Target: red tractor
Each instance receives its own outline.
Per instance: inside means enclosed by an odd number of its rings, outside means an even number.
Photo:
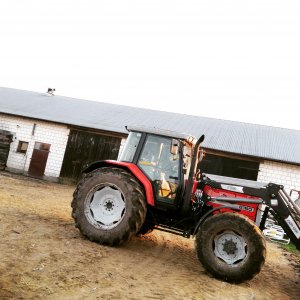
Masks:
[[[199,168],[203,152],[199,149],[204,136],[197,140],[191,136],[170,131],[132,127],[126,129],[130,132],[119,161],[110,160],[94,162],[84,170],[84,174],[75,191],[72,203],[72,215],[81,233],[89,239],[104,245],[117,246],[127,241],[136,234],[145,234],[156,229],[187,237],[195,237],[197,256],[202,265],[215,277],[229,282],[240,282],[250,279],[260,271],[265,261],[266,245],[261,231],[264,227],[267,215],[272,214],[299,250],[300,247],[300,210],[281,186],[273,183],[266,184],[244,180],[201,174]]]

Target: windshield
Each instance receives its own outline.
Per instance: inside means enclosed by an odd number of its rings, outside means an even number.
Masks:
[[[125,144],[125,145],[120,156],[119,161],[132,162],[138,145],[142,134],[137,132],[130,132]]]

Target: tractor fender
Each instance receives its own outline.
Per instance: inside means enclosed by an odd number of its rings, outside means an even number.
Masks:
[[[208,217],[212,214],[217,211],[225,208],[230,209],[234,211],[240,211],[240,209],[232,206],[230,205],[222,205],[224,206],[217,207],[213,209],[212,209],[203,215],[200,219],[196,225],[194,230],[193,235],[194,236],[196,235],[200,227]]]
[[[89,173],[97,169],[102,169],[100,168],[112,166],[124,169],[129,171],[143,186],[145,191],[147,202],[148,205],[154,206],[154,197],[152,185],[149,179],[148,178],[135,164],[127,162],[123,162],[112,160],[105,160],[101,161],[97,161],[92,163],[86,167],[83,171],[84,174]]]

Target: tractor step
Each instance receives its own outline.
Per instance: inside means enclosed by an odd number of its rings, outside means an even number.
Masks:
[[[158,225],[160,226],[156,226],[155,229],[165,232],[170,233],[177,235],[182,236],[186,238],[190,238],[191,234],[191,230],[185,230],[187,231],[181,230],[180,230],[170,227],[163,225]]]

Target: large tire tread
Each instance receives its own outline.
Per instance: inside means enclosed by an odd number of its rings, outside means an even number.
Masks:
[[[97,169],[87,174],[85,174],[78,184],[76,189],[73,194],[73,199],[71,204],[72,210],[72,216],[75,221],[75,225],[80,231],[80,232],[90,240],[104,245],[117,246],[127,241],[138,232],[144,222],[147,210],[147,206],[143,190],[143,188],[137,179],[134,178],[132,174],[122,169],[113,167],[104,167],[106,168]],[[126,201],[130,201],[132,215],[128,217],[128,222],[121,222],[117,227],[112,230],[98,230],[88,223],[84,214],[82,211],[82,203],[88,191],[86,185],[91,182],[95,182],[102,176],[109,176],[114,178],[124,185],[124,183],[129,191],[130,189],[130,195],[126,195]]]
[[[199,260],[205,268],[209,272],[215,277],[225,281],[237,283],[252,279],[255,275],[259,273],[265,261],[266,251],[266,245],[265,240],[261,232],[254,222],[253,222],[248,218],[240,214],[234,213],[221,213],[208,218],[200,228],[196,237],[196,247],[197,255]],[[242,233],[247,243],[247,255],[243,262],[236,265],[229,265],[217,258],[214,253],[209,241],[211,241],[212,237],[226,229]]]

